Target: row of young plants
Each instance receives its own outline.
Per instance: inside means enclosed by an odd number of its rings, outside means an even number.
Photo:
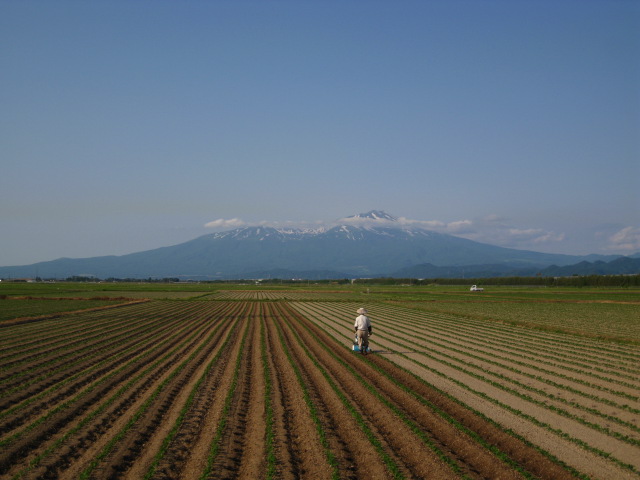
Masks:
[[[20,429],[13,429],[9,435],[2,438],[1,443],[3,451],[10,452],[15,444],[17,451],[14,455],[7,454],[16,461],[23,451],[39,448],[50,434],[45,433],[46,429],[27,445],[19,445],[20,439],[33,431],[51,428],[51,422],[62,414],[64,421],[56,424],[56,428],[52,433],[70,428],[63,436],[67,442],[69,435],[75,435],[85,426],[89,425],[89,420],[103,412],[124,395],[140,395],[139,389],[145,389],[193,345],[199,343],[202,333],[213,327],[208,315],[200,315],[195,318],[185,318],[186,322],[177,322],[174,330],[157,339],[152,338],[138,350],[135,356],[125,361],[113,363],[111,369],[97,376],[89,375],[90,381],[77,390],[68,392],[72,395],[59,398],[52,408],[44,411],[44,415],[34,417]],[[99,391],[107,400],[101,401],[97,406],[91,402],[90,407],[96,409],[82,418],[76,416],[76,409],[94,394]],[[43,458],[49,455],[62,444],[58,441],[54,441],[53,445],[44,448],[46,454],[38,455],[39,461],[31,464],[29,468],[37,466]],[[35,400],[45,402],[52,394],[48,392]],[[31,402],[27,401],[24,405],[18,405],[17,408],[26,408]],[[115,389],[116,393],[109,396]],[[130,376],[135,372],[132,380]],[[220,309],[221,305],[215,307]]]
[[[201,393],[201,389],[212,369],[226,350],[225,349],[232,338],[233,328],[232,330],[221,345],[216,355],[211,358],[206,367],[192,388],[186,401],[183,405],[170,431],[165,437],[159,450],[156,454],[144,477],[146,479],[151,479],[155,475],[157,467],[164,457],[186,418],[197,396]],[[246,330],[239,350],[242,352],[244,343],[246,336]],[[234,372],[234,381],[230,390],[234,390],[237,376]],[[236,368],[238,365],[238,359],[236,359]],[[236,320],[234,327],[238,324]]]
[[[520,356],[499,348],[500,344],[495,342],[493,338],[488,342],[489,346],[482,345],[480,349],[472,346],[481,344],[483,339],[490,338],[476,333],[465,338],[459,334],[459,330],[452,330],[456,335],[449,335],[450,328],[439,329],[432,321],[427,325],[421,324],[412,325],[416,330],[424,332],[429,338],[423,338],[424,344],[434,345],[442,351],[455,351],[455,347],[464,348],[464,352],[458,352],[459,356],[468,355],[491,365],[495,365],[517,374],[541,381],[557,388],[569,390],[572,394],[584,395],[591,400],[597,400],[619,408],[626,409],[636,414],[639,410],[626,404],[617,404],[606,397],[601,398],[596,395],[583,393],[585,386],[601,395],[603,392],[615,395],[624,402],[637,402],[638,387],[634,384],[578,369],[556,364],[557,370],[548,370],[544,366],[547,362],[538,360],[535,356],[530,356],[528,361],[520,361]],[[602,385],[610,385],[614,383],[623,386],[626,391],[617,391],[615,384],[612,389]],[[571,388],[571,383],[580,383],[580,389]],[[473,352],[485,356],[481,357],[466,352]],[[562,384],[552,379],[554,378],[567,383]],[[576,374],[583,374],[583,378],[576,378]],[[598,383],[588,382],[589,377]],[[438,340],[447,342],[446,344],[438,343]],[[523,384],[522,388],[531,388]],[[497,355],[502,350],[503,356]],[[636,427],[628,423],[631,428]],[[544,391],[540,394],[547,395]]]
[[[555,456],[550,452],[531,442],[526,438],[510,428],[506,427],[482,411],[476,409],[468,403],[468,399],[462,400],[458,397],[450,394],[447,390],[439,388],[421,375],[414,373],[414,369],[408,369],[397,363],[396,367],[418,378],[443,397],[448,399],[476,415],[518,441],[539,451],[542,455],[569,472],[577,478],[587,478],[587,475],[581,473],[570,465]],[[302,314],[316,323],[328,333],[334,337],[338,343],[342,343],[343,329],[341,323],[323,311],[307,309],[308,305],[296,304],[295,308]],[[391,353],[409,360],[409,356],[401,352],[382,351],[375,349],[379,344],[376,338],[374,348],[374,353]],[[426,365],[422,365],[425,370],[443,378],[448,378],[446,374]],[[492,449],[491,445],[485,443],[483,437],[470,433],[478,442],[484,444],[488,449]],[[443,418],[449,421],[446,415],[442,412]],[[385,356],[389,361],[394,362],[392,358]],[[462,382],[452,381],[462,384]]]
[[[454,355],[441,353],[449,349],[448,345],[439,345],[440,354],[430,353],[433,346],[430,339],[416,337],[416,333],[406,334],[407,330],[411,332],[416,332],[416,325],[408,325],[403,321],[391,321],[383,328],[384,322],[379,317],[375,322],[375,342],[382,346],[382,341],[389,338],[388,348],[408,360],[419,364],[439,375],[443,375],[438,365],[442,365],[481,381],[495,388],[550,412],[564,416],[576,422],[612,436],[612,437],[636,447],[637,439],[635,435],[637,428],[632,423],[616,420],[630,430],[633,435],[611,433],[610,429],[584,421],[581,415],[548,405],[548,401],[539,400],[526,393],[530,387],[521,384],[519,389],[510,388],[504,381],[515,382],[507,375],[500,375],[478,367],[472,363],[461,359],[469,356],[469,351],[458,349]],[[336,336],[344,335],[345,314],[350,309],[344,305],[313,305],[306,304],[303,309],[309,314],[313,314],[318,322],[324,323],[325,328],[333,329]],[[582,439],[571,437],[572,441],[604,457],[610,456],[600,449],[589,447],[590,438],[587,436]],[[616,463],[625,468],[635,470],[636,468],[628,462],[612,459]],[[547,427],[564,438],[569,435],[557,428]],[[525,415],[538,425],[545,425],[545,421],[541,421],[530,415]],[[416,353],[409,355],[401,354],[397,351],[410,351]],[[430,363],[428,367],[417,358],[423,358]],[[396,318],[405,312],[400,309],[395,312]],[[603,416],[608,421],[616,417]],[[453,377],[447,380],[458,382]],[[459,384],[469,389],[464,382]],[[477,338],[484,335],[476,333]],[[491,400],[500,403],[496,398]],[[490,398],[485,393],[483,397]],[[535,392],[540,393],[544,396],[545,392]],[[491,380],[491,376],[497,380]]]
[[[265,327],[266,322],[265,317],[265,312],[261,311],[260,335],[260,350],[262,366],[262,372],[265,384],[264,391],[265,417],[265,439],[266,461],[265,478],[268,480],[275,479],[277,474],[277,460],[275,442],[275,430],[274,405],[273,394],[274,396],[273,373],[269,361],[269,353],[267,349],[267,345]],[[261,310],[265,308],[261,306]]]
[[[150,333],[157,332],[159,326],[164,328],[165,322],[147,321],[147,322],[136,323],[136,327],[128,326],[116,330],[114,335],[103,334],[89,338],[85,341],[77,340],[66,345],[61,344],[58,348],[46,350],[39,354],[30,354],[5,366],[6,375],[2,379],[2,384],[18,383],[22,385],[38,374],[45,378],[66,370],[76,364],[79,360],[83,360],[82,365],[93,358],[98,358],[104,350],[109,351],[121,344],[126,344],[135,338],[142,338]]]
[[[640,441],[630,436],[604,426],[605,422],[615,422],[620,426],[639,434],[640,430],[632,423],[604,413],[600,410],[587,407],[576,402],[570,402],[561,397],[548,393],[541,389],[529,386],[511,376],[490,370],[487,365],[495,366],[507,371],[511,374],[527,377],[569,391],[574,394],[583,395],[591,400],[608,403],[594,395],[584,394],[578,390],[556,383],[541,375],[535,375],[471,353],[474,349],[468,348],[464,350],[449,347],[430,340],[429,345],[446,349],[450,354],[440,351],[428,357],[459,369],[461,371],[540,407],[548,409],[593,429],[607,434],[632,445],[640,445]],[[600,423],[589,421],[579,414],[565,409],[561,406],[551,404],[550,400],[582,410],[600,418]],[[422,344],[412,341],[410,345],[399,343],[402,347],[411,348],[418,352]],[[425,337],[415,336],[414,339],[425,341]],[[396,342],[404,337],[394,335]],[[609,401],[609,404],[621,408],[621,406]],[[554,372],[541,371],[542,374],[549,374]],[[472,360],[479,360],[482,364],[477,364]],[[636,413],[638,409],[629,409]],[[468,357],[471,361],[463,360]]]
[[[565,348],[569,351],[580,355],[591,352],[609,360],[617,358],[621,355],[625,358],[636,360],[640,359],[637,346],[609,341],[598,341],[578,335],[568,335],[566,331],[558,331],[542,330],[534,328],[528,328],[499,321],[494,321],[489,318],[447,314],[440,314],[436,312],[418,312],[416,314],[426,318],[433,318],[460,327],[465,325],[472,329],[482,329],[496,335],[513,336],[516,331],[519,340],[529,339],[541,347],[546,345],[552,351]],[[560,315],[556,315],[554,324],[561,326],[565,319]],[[402,315],[411,315],[411,309],[402,310]],[[601,318],[600,323],[605,323],[606,318]],[[384,308],[381,304],[379,308]]]
[[[637,353],[632,347],[625,346],[624,350],[608,348],[607,344],[583,339],[568,341],[553,335],[486,322],[429,314],[422,314],[396,307],[378,306],[376,311],[379,315],[386,313],[392,325],[399,317],[403,326],[409,326],[430,335],[434,334],[447,340],[456,341],[460,339],[482,345],[491,356],[501,350],[506,353],[521,352],[523,358],[534,359],[537,364],[557,367],[568,372],[573,380],[577,373],[607,382],[618,383],[631,389],[638,389],[638,377],[634,374],[638,372]],[[567,358],[580,359],[588,359],[590,368],[573,368],[570,362],[566,362]],[[594,372],[600,370],[599,364],[606,366],[608,375],[604,376]],[[335,310],[340,313],[345,307],[336,305]],[[631,399],[635,400],[635,395],[631,395]],[[611,379],[611,375],[619,377]]]
[[[17,350],[21,352],[30,347],[34,347],[45,342],[53,343],[57,339],[63,339],[75,336],[82,335],[82,330],[91,330],[95,328],[95,324],[104,312],[95,311],[93,312],[84,312],[82,317],[72,314],[65,315],[61,317],[52,318],[15,326],[1,328],[2,336],[0,343],[0,361],[6,362],[5,358],[12,352]],[[109,317],[109,322],[117,322],[117,318]]]
[[[599,365],[612,369],[613,374],[625,376],[625,370],[630,373],[626,376],[630,379],[636,378],[640,368],[638,364],[638,348],[631,346],[614,344],[577,337],[546,332],[542,332],[478,320],[434,314],[423,314],[410,310],[405,310],[395,307],[388,310],[390,315],[401,315],[403,320],[409,322],[413,319],[418,326],[428,328],[439,328],[445,330],[453,329],[458,334],[476,337],[480,331],[484,333],[483,338],[485,342],[495,345],[509,345],[509,349],[535,350],[537,358],[541,353],[550,358],[555,356],[565,369],[567,361],[572,359],[576,362],[582,361],[584,365],[595,368]],[[381,307],[379,312],[384,312],[386,307]],[[588,364],[584,362],[588,358]]]
[[[102,334],[99,341],[85,345],[81,342],[74,345],[70,344],[68,348],[61,348],[37,355],[32,355],[17,361],[12,361],[10,365],[4,364],[4,374],[0,382],[3,388],[0,398],[8,396],[17,389],[21,389],[26,393],[30,391],[29,386],[33,384],[41,383],[47,379],[63,374],[68,375],[78,369],[91,368],[92,359],[99,359],[102,351],[111,353],[111,349],[117,349],[121,346],[131,343],[128,335],[122,335],[113,339]],[[144,330],[144,324],[140,328]],[[135,338],[139,335],[131,335]]]
[[[92,381],[79,390],[75,392],[73,396],[69,398],[63,398],[54,408],[50,410],[43,416],[39,417],[30,423],[20,431],[15,432],[7,438],[3,438],[0,442],[0,446],[6,447],[30,430],[32,430],[52,417],[61,410],[70,408],[79,401],[101,385],[108,383],[111,379],[129,368],[141,363],[148,357],[153,358],[154,354],[163,350],[172,340],[176,336],[173,336],[157,343],[151,343],[143,348],[139,354],[127,361],[115,366],[105,374],[98,376]],[[28,398],[24,402],[20,403],[5,411],[0,412],[1,418],[13,415],[32,404],[46,397],[57,390],[54,384],[50,389],[37,396]],[[176,333],[179,335],[186,331],[186,326]],[[200,325],[199,330],[205,328],[205,325]],[[189,338],[193,339],[193,335]]]
[[[4,299],[0,299],[0,326],[4,323],[10,324],[10,320],[18,318],[28,318],[51,315],[80,310],[105,307],[115,305],[123,302],[123,299],[59,299],[51,300],[47,299],[17,298],[8,298]]]
[[[47,328],[50,321],[39,322],[43,331],[25,331],[21,338],[13,342],[3,339],[1,343],[3,348],[0,363],[2,371],[10,368],[14,363],[16,358],[31,359],[34,352],[42,357],[55,349],[59,351],[72,349],[74,341],[87,343],[91,339],[100,339],[106,336],[111,337],[116,333],[139,327],[138,323],[131,325],[128,319],[132,314],[142,321],[145,317],[149,323],[158,321],[158,317],[170,317],[169,311],[165,316],[161,311],[149,309],[139,310],[129,308],[108,313],[104,312],[95,312],[69,317],[69,322],[62,323],[62,328],[51,330]],[[78,316],[81,320],[75,320]]]
[[[430,302],[403,302],[412,308],[426,312],[486,319],[552,331],[573,332],[594,338],[617,339],[622,342],[639,344],[640,340],[640,327],[636,321],[638,305],[637,295],[635,301],[615,300],[591,301],[593,300],[545,299],[534,298],[528,299],[490,297],[483,294],[482,297],[453,298],[447,297]],[[562,322],[557,321],[561,318]],[[607,321],[603,322],[604,317]]]
[[[111,332],[106,331],[97,336],[97,341],[91,341],[63,344],[58,349],[51,349],[38,355],[32,356],[5,366],[8,370],[0,382],[3,387],[1,399],[17,389],[24,389],[34,383],[41,382],[60,374],[70,375],[74,366],[91,369],[91,363],[97,361],[103,356],[115,357],[118,353],[118,347],[126,348],[127,344],[144,342],[148,335],[155,336],[164,329],[173,328],[180,319],[171,312],[166,315],[161,315],[157,312],[145,313],[137,317],[139,321],[131,322],[129,313],[135,316],[135,312],[123,312],[122,325]]]
[[[591,355],[588,364],[578,360],[583,360],[587,354],[583,352],[580,356],[564,354],[561,362],[557,356],[563,352],[557,348],[547,353],[534,342],[527,342],[519,338],[515,344],[513,335],[508,339],[499,337],[490,333],[486,335],[479,335],[478,329],[445,321],[440,317],[430,317],[429,322],[410,312],[403,316],[403,322],[429,336],[429,342],[437,339],[448,342],[447,345],[461,345],[476,352],[483,353],[523,367],[535,365],[536,371],[589,385],[588,380],[576,380],[577,376],[626,387],[631,391],[637,391],[640,387],[638,366],[630,359],[622,366],[607,362],[607,357]],[[637,401],[638,395],[615,391],[612,393]],[[593,388],[604,391],[611,390],[594,384]],[[544,369],[551,366],[554,371]],[[500,352],[504,357],[497,357]]]
[[[340,473],[338,461],[335,454],[331,449],[328,438],[328,432],[326,432],[319,411],[319,407],[314,400],[311,394],[310,389],[304,376],[301,367],[295,359],[291,350],[287,345],[282,328],[279,322],[274,322],[274,325],[277,330],[280,346],[283,350],[294,373],[299,386],[303,393],[304,400],[316,429],[320,444],[322,446],[325,459],[331,470],[331,479],[336,480],[340,479]]]
[[[223,327],[224,323],[218,323],[217,327],[208,333],[204,341],[198,342],[197,347],[193,348],[185,359],[178,363],[162,381],[152,392],[146,395],[144,403],[140,405],[127,422],[119,431],[112,435],[110,439],[107,443],[80,474],[79,479],[90,479],[93,472],[114,450],[119,443],[122,442],[126,435],[133,431],[137,424],[148,412],[157,411],[168,411],[169,405],[161,407],[156,402],[164,391],[169,389],[172,385],[179,377],[206,348],[211,347],[213,338],[218,332]],[[179,388],[184,384],[185,380],[178,384]],[[156,466],[155,461],[152,465],[152,470]],[[233,333],[231,330],[228,335]]]
[[[355,406],[355,402],[348,398],[327,370],[318,360],[307,353],[314,365],[321,373],[335,394],[339,398],[343,405],[347,409],[389,470],[391,476],[395,479],[401,479],[406,478],[397,464],[371,429],[360,411]],[[347,369],[354,379],[362,384],[380,401],[388,408],[392,409],[409,427],[444,463],[451,467],[453,473],[456,477],[461,473],[456,462],[444,452],[408,418],[402,412],[371,388],[363,378],[351,366],[341,361],[342,366]],[[300,347],[304,349],[305,345],[299,334],[295,335],[295,339]],[[300,325],[293,326],[289,320],[285,322],[291,331],[295,332]],[[336,358],[324,344],[319,343],[329,354]]]
[[[361,412],[356,408],[354,404],[345,394],[342,389],[318,360],[309,354],[305,347],[305,343],[301,339],[299,335],[295,335],[295,339],[300,347],[304,350],[315,366],[321,373],[330,387],[338,398],[354,419],[356,423],[380,457],[394,479],[402,479],[406,478],[399,466],[393,458],[385,449],[383,445],[369,426]],[[452,461],[436,448],[433,449],[443,458],[452,466]],[[296,331],[290,322],[286,321],[287,325],[291,331]],[[431,442],[430,446],[435,447]]]
[[[542,427],[564,439],[569,441],[595,454],[611,461],[621,467],[636,473],[640,472],[632,463],[626,463],[630,460],[621,460],[615,457],[611,453],[604,450],[613,447],[608,443],[603,443],[601,447],[592,447],[593,434],[586,434],[581,438],[568,433],[561,428],[556,427],[557,421],[542,420],[536,416],[525,411],[530,411],[530,406],[523,410],[512,406],[508,403],[500,400],[496,397],[470,387],[465,382],[453,379],[458,385],[462,386],[471,392],[490,401],[499,407],[508,410],[538,426]],[[579,415],[553,408],[544,402],[537,401],[530,396],[513,389],[506,387],[500,383],[480,374],[474,373],[454,363],[429,355],[425,355],[427,360],[432,360],[457,370],[461,373],[474,378],[525,401],[554,413],[558,413],[565,417],[583,424],[595,430],[599,430],[611,435],[610,429],[602,428],[595,424],[584,421]],[[405,354],[400,355],[423,367],[427,367],[427,364]],[[421,352],[415,346],[395,342],[401,347],[411,350],[415,353]],[[621,440],[636,446],[636,441],[627,436],[622,436]]]
[[[261,300],[279,300],[302,301],[327,300],[337,300],[344,299],[349,297],[349,292],[340,293],[330,292],[286,291],[288,290],[261,291],[241,290],[222,290],[211,296],[213,299],[252,301]]]
[[[504,348],[506,336],[495,335],[478,338],[477,333],[477,328],[470,326],[466,328],[458,324],[455,339],[470,341],[494,351],[500,351],[512,354],[527,360],[534,360],[542,364],[574,371],[575,372],[598,372],[606,375],[605,379],[615,381],[611,377],[617,377],[623,380],[637,380],[640,373],[639,367],[632,359],[622,360],[620,356],[616,359],[612,359],[608,356],[602,356],[599,351],[589,353],[585,351],[578,353],[571,349],[565,349],[554,346],[546,347],[533,339],[528,341],[521,336],[517,345],[510,345],[508,349]],[[440,320],[437,326],[431,325],[432,330],[440,333],[442,337],[454,338],[446,333],[451,331],[449,324],[454,322],[448,322],[441,317],[429,315],[431,318]],[[411,316],[407,315],[406,320],[410,321]],[[535,348],[535,357],[531,352]],[[423,325],[417,320],[417,325]]]
[[[213,437],[208,449],[207,462],[199,478],[201,480],[206,480],[211,476],[214,470],[215,463],[221,450],[222,439],[226,429],[229,416],[236,391],[239,381],[243,357],[247,354],[244,351],[248,334],[250,330],[249,323],[246,323],[237,355],[235,361],[232,380],[226,396],[224,402],[222,413]]]
[[[334,368],[328,376],[341,379],[339,389],[344,389],[349,405],[357,405],[362,403],[347,393],[355,383],[359,384],[381,405],[375,408],[376,413],[381,408],[387,409],[403,422],[411,433],[437,456],[450,469],[449,478],[468,478],[466,472],[475,470],[474,462],[478,461],[487,468],[488,457],[495,456],[494,462],[502,462],[505,466],[501,474],[506,474],[505,470],[515,470],[524,478],[538,478],[536,474],[529,471],[519,462],[524,458],[518,455],[513,456],[512,441],[502,440],[502,446],[510,450],[508,454],[495,444],[487,440],[425,397],[404,380],[399,379],[394,369],[386,370],[380,367],[380,362],[369,362],[376,356],[363,359],[375,370],[377,375],[383,376],[399,390],[407,394],[417,402],[439,420],[423,418],[419,420],[415,416],[417,407],[398,394],[391,394],[388,386],[382,388],[382,382],[370,374],[366,377],[360,373],[364,370],[349,360],[355,357],[350,353],[337,353],[344,348],[339,346],[340,340],[336,338],[336,343],[317,342],[325,353],[339,365],[344,374],[340,376]],[[333,326],[323,324],[323,317],[316,318],[313,309],[306,309],[305,305],[295,304],[299,314],[311,320],[328,333]],[[290,327],[296,331],[305,331],[305,325],[301,323]],[[473,450],[464,453],[469,448],[484,450],[484,457]],[[565,469],[577,475],[576,471],[561,464],[561,469]],[[496,436],[489,436],[494,441],[498,441]],[[522,445],[527,445],[522,439],[518,439]],[[429,385],[422,380],[418,379],[423,385]],[[426,390],[435,391],[430,385]],[[467,466],[464,459],[472,462]],[[360,356],[356,355],[356,361],[360,361]],[[493,466],[492,473],[498,475],[495,471]],[[488,418],[482,419],[488,423]],[[331,383],[331,378],[326,379]]]
[[[55,377],[65,375],[65,383],[73,375],[81,375],[95,370],[97,363],[119,358],[126,355],[134,349],[143,349],[148,342],[156,341],[163,335],[169,335],[172,330],[178,327],[179,317],[169,317],[161,321],[146,323],[140,322],[137,329],[126,335],[120,335],[116,340],[105,336],[101,341],[85,347],[64,352],[53,353],[38,363],[29,363],[0,380],[3,390],[0,394],[1,399],[21,389],[33,396],[33,391],[28,387],[39,384],[45,381],[57,384]]]
[[[78,380],[84,378],[99,377],[102,372],[112,372],[118,363],[124,363],[133,354],[135,358],[140,358],[149,353],[152,346],[166,343],[168,334],[159,329],[142,345],[139,341],[135,341],[123,350],[113,349],[114,344],[109,344],[106,349],[95,352],[95,362],[77,372],[62,371],[57,373],[66,374],[61,380],[55,382],[50,385],[46,384],[44,389],[35,393],[29,390],[27,396],[20,400],[13,399],[10,407],[0,412],[0,419],[13,415],[31,405],[36,403]],[[29,382],[25,382],[13,388],[6,390],[7,395],[14,392],[22,387],[26,388],[38,381],[43,381],[48,375],[44,374]],[[73,361],[72,365],[80,363],[86,365],[87,359],[81,357]]]
[[[26,468],[24,468],[15,474],[11,479],[18,479],[23,477],[39,467],[42,462],[53,455],[75,436],[79,435],[83,429],[87,428],[116,403],[132,391],[140,382],[152,380],[158,375],[153,373],[164,363],[170,360],[176,353],[201,332],[200,329],[182,342],[154,361],[118,389],[113,394],[97,405],[93,411],[84,417],[31,460]],[[163,343],[158,346],[159,349],[167,346]],[[130,362],[127,366],[134,363]]]

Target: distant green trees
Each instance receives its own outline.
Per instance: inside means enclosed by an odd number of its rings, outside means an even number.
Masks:
[[[535,286],[593,287],[635,287],[640,286],[640,275],[576,275],[565,277],[549,277],[545,276],[525,277],[514,276],[510,277],[476,278],[428,278],[422,279],[385,277],[379,278],[353,279],[335,279],[311,280],[314,284],[325,285],[331,284],[340,285],[347,285],[352,283],[374,285],[470,285]],[[179,283],[180,278],[149,278],[145,279],[119,278],[108,278],[103,281],[111,282]],[[264,285],[301,285],[308,284],[310,280],[272,279],[263,279],[260,283]],[[74,276],[65,280],[71,282],[99,282],[103,280],[96,277]],[[241,280],[217,280],[215,281],[203,281],[200,283],[236,283]]]
[[[574,287],[633,287],[640,286],[640,275],[593,275],[583,276],[575,275],[567,277],[545,277],[541,276],[529,277],[515,277],[473,278],[440,278],[422,279],[400,278],[382,278],[358,279],[357,284],[398,285],[429,285],[433,284],[450,285],[470,285],[475,284],[479,285],[526,286],[546,286],[551,287],[555,286]]]

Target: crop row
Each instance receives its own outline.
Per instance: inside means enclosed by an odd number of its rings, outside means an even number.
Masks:
[[[520,353],[523,358],[532,358],[531,352],[535,350],[535,361],[552,366],[557,366],[571,371],[572,374],[580,373],[580,369],[594,371],[593,376],[598,377],[597,371],[615,377],[619,377],[622,384],[624,380],[635,382],[635,389],[639,384],[640,367],[634,347],[611,345],[600,342],[585,342],[581,339],[574,339],[567,335],[533,332],[528,330],[473,320],[467,320],[443,315],[433,314],[428,315],[429,322],[425,322],[425,317],[414,312],[391,309],[389,315],[402,315],[403,322],[410,326],[437,334],[449,341],[463,340],[467,346],[468,342],[483,343],[492,353],[503,348],[505,353],[516,354]],[[478,338],[478,332],[484,332],[482,339]],[[455,339],[450,334],[451,330],[455,332]],[[509,345],[508,349],[504,349],[505,345]],[[381,308],[381,313],[386,310]]]
[[[222,290],[209,297],[213,299],[250,301],[263,300],[285,300],[298,301],[331,300],[338,300],[350,297],[348,292],[321,292],[299,291],[275,290],[268,291],[252,290],[243,291],[237,290]]]
[[[122,303],[123,299],[75,299],[13,298],[7,298],[5,299],[0,299],[0,321],[6,321],[11,319],[55,314],[61,312],[71,311],[108,306]]]
[[[442,301],[409,303],[413,308],[430,312],[479,318],[484,318],[523,325],[531,325],[552,330],[572,331],[590,335],[596,337],[603,336],[640,342],[640,325],[637,321],[639,305],[638,300],[617,302],[610,300],[606,301],[576,300],[541,300],[535,298],[524,300],[497,297],[483,301],[476,296],[472,301],[462,298],[456,299],[451,296]]]
[[[212,308],[221,308],[221,305],[209,305],[206,311],[200,310],[182,318],[183,322],[175,321],[167,328],[160,320],[156,326],[158,334],[152,335],[132,334],[127,349],[108,348],[113,344],[106,334],[105,349],[95,349],[91,354],[83,353],[80,348],[76,353],[69,352],[62,356],[77,360],[83,359],[73,375],[62,374],[51,378],[43,378],[41,382],[32,386],[26,396],[16,391],[17,396],[9,397],[4,409],[0,411],[0,425],[2,453],[0,465],[9,465],[26,452],[40,448],[48,432],[60,430],[61,434],[76,420],[79,413],[95,407],[95,402],[117,389],[133,377],[138,380],[128,387],[136,396],[141,394],[135,387],[139,388],[164,371],[184,353],[186,348],[195,341],[197,334],[212,325],[208,317]],[[59,352],[52,350],[49,362],[55,362]],[[9,373],[19,376],[21,372],[19,366]],[[149,377],[135,375],[139,370],[147,372]],[[129,318],[131,325],[137,325],[136,316]],[[141,325],[148,320],[143,315]],[[168,349],[173,355],[165,354]],[[122,397],[123,392],[116,397]]]
[[[576,461],[575,446],[590,453],[606,472],[608,463],[637,474],[640,431],[637,424],[640,411],[638,382],[629,372],[638,368],[636,349],[554,334],[534,332],[536,339],[527,338],[532,332],[526,329],[442,315],[435,315],[394,307],[378,305],[370,312],[374,319],[375,347],[399,365],[409,369],[455,397],[468,399],[469,406],[503,423],[505,428],[530,436],[530,432],[537,432],[540,444],[548,444],[551,437],[568,461]],[[296,308],[303,314],[311,318],[344,344],[348,344],[357,305],[340,303],[295,303]],[[545,341],[554,345],[561,355],[572,355],[571,348],[575,344],[592,353],[589,363],[601,370],[563,364],[561,356],[550,360],[550,353],[539,353],[536,341]],[[609,348],[615,352],[623,367],[618,370],[616,365],[608,363],[608,355],[599,351]],[[606,367],[596,367],[598,357]]]
[[[79,314],[69,321],[81,334],[68,329],[69,347],[53,346],[37,361],[55,369],[57,356],[71,357],[76,352],[73,375],[56,374],[31,385],[39,391],[0,409],[0,474],[5,478],[279,478],[424,478],[487,477],[497,472],[507,476],[570,478],[576,472],[547,458],[521,440],[498,429],[492,423],[447,398],[416,377],[381,358],[358,358],[321,328],[282,302],[150,302],[113,311],[113,324],[106,317],[94,322],[93,313]],[[82,336],[93,338],[98,330],[106,342],[103,349],[83,350]],[[14,361],[7,370],[8,375],[18,375],[32,364]],[[128,312],[129,341],[122,337],[124,325],[117,317]],[[47,321],[41,321],[42,330],[50,332]],[[36,371],[34,379],[44,377]]]

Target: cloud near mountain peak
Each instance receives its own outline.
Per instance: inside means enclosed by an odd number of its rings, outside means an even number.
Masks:
[[[236,228],[241,227],[247,225],[244,221],[238,218],[226,219],[221,218],[207,223],[203,227],[210,228]]]

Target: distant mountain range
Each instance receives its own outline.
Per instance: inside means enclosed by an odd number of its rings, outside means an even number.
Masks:
[[[480,278],[514,276],[527,276],[560,277],[576,275],[582,276],[593,275],[615,275],[640,274],[640,258],[619,257],[609,262],[599,261],[592,262],[582,261],[576,264],[561,266],[553,265],[543,268],[537,268],[526,266],[515,267],[495,264],[489,265],[452,266],[440,267],[429,264],[419,265],[395,272],[390,276],[398,278]]]
[[[205,235],[182,244],[119,256],[107,256],[77,259],[66,258],[24,266],[0,267],[0,278],[36,277],[57,278],[92,275],[101,278],[155,278],[176,277],[184,279],[295,278],[316,279],[388,276],[422,278],[483,277],[520,275],[561,275],[565,266],[569,275],[588,271],[592,267],[611,273],[640,273],[640,268],[617,256],[579,256],[545,253],[505,248],[477,242],[416,227],[407,227],[386,212],[374,211],[348,217],[332,228],[308,229],[286,229],[266,227],[246,227]],[[580,267],[566,267],[576,264]]]

